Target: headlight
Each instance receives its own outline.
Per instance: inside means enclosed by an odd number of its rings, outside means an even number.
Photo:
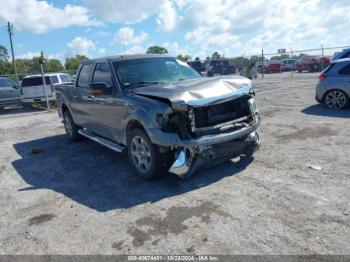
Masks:
[[[163,114],[157,114],[156,117],[156,121],[158,125],[162,128],[165,126],[165,116],[164,118]]]
[[[253,113],[254,111],[254,113],[258,112],[258,109],[254,98],[250,98],[248,101],[250,107]]]

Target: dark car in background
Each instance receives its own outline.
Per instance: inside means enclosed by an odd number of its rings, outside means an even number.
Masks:
[[[196,60],[197,61],[193,61],[187,62],[187,64],[199,73],[203,75],[204,75],[205,71],[206,73],[206,68],[205,64],[200,61]]]
[[[230,65],[228,59],[221,59],[213,60],[215,59],[211,60],[210,60],[208,65],[207,72],[207,76],[221,75],[225,75],[236,74],[239,72],[239,67],[234,65]]]
[[[0,110],[5,108],[5,107],[21,105],[21,101],[19,87],[15,82],[11,80],[6,77],[1,76],[0,79]]]

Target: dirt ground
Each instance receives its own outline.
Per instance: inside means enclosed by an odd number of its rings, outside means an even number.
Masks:
[[[145,182],[134,175],[128,164],[126,157],[87,140],[76,143],[70,142],[65,135],[63,127],[55,112],[47,113],[38,111],[34,113],[11,110],[0,116],[0,254],[350,254],[349,238],[350,234],[350,160],[350,110],[340,111],[329,111],[314,101],[314,88],[318,74],[295,73],[292,81],[290,73],[266,75],[265,79],[254,80],[253,84],[256,89],[258,105],[263,118],[260,133],[262,147],[252,161],[235,159],[208,170],[199,172],[189,180],[182,180],[170,174],[157,181]],[[307,165],[319,165],[323,170],[314,170]]]

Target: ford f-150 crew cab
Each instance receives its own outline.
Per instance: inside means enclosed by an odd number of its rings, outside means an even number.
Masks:
[[[148,179],[156,177],[168,171],[182,177],[188,177],[198,169],[216,164],[223,160],[243,155],[250,156],[258,146],[258,135],[256,131],[261,120],[254,99],[255,94],[249,79],[239,76],[203,77],[185,63],[172,57],[156,55],[125,55],[84,61],[79,68],[75,82],[56,86],[56,96],[59,115],[62,117],[66,132],[71,139],[76,140],[81,136],[87,137],[117,152],[127,150],[130,163],[138,175]]]

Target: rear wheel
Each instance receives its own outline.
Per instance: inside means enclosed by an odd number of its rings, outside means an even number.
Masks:
[[[153,179],[158,177],[165,173],[167,168],[169,167],[168,162],[165,155],[160,153],[159,147],[151,142],[147,134],[140,128],[137,128],[130,131],[128,142],[128,155],[129,161],[131,165],[139,176],[147,180]]]
[[[342,109],[346,108],[349,104],[349,97],[343,91],[339,90],[331,90],[325,95],[324,100],[324,104],[330,109]]]
[[[75,124],[69,111],[68,110],[64,110],[66,111],[63,111],[63,121],[66,132],[66,133],[71,140],[76,141],[80,139],[81,137],[79,133],[78,134],[79,127]]]

